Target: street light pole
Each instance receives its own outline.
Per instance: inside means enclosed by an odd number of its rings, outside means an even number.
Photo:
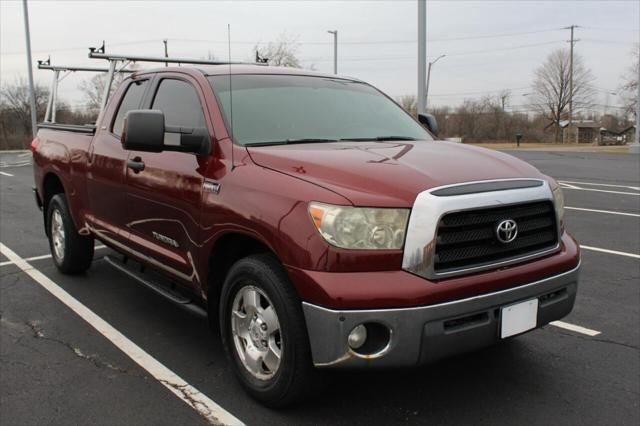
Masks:
[[[430,81],[430,77],[432,65],[433,65],[440,59],[446,56],[445,54],[438,56],[434,61],[428,63],[428,68],[426,81],[425,98],[425,113],[428,106],[428,97]]]
[[[425,113],[426,109],[426,89],[425,85],[426,79],[426,61],[427,56],[426,37],[426,0],[417,0],[418,12],[418,74],[417,112],[420,114]]]
[[[338,64],[337,66],[338,59],[337,52],[338,46],[337,42],[338,36],[338,31],[336,30],[329,30],[328,33],[333,34],[334,42],[334,74],[337,74]]]
[[[35,95],[33,74],[30,35],[27,0],[23,0],[23,10],[25,30],[25,35],[28,66],[28,77],[30,89],[30,105],[31,119],[32,135],[35,139],[37,132],[37,116]]]
[[[635,136],[634,141],[629,147],[629,153],[640,153],[640,68],[638,71],[638,75],[636,75],[637,87],[636,110],[636,115]]]

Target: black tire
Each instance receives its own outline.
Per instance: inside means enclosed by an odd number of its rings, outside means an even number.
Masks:
[[[47,231],[52,258],[57,268],[64,274],[77,274],[86,271],[90,266],[92,262],[94,253],[94,239],[88,236],[83,236],[78,233],[70,213],[65,195],[63,194],[55,194],[48,203],[47,214]],[[52,220],[55,214],[59,214],[64,235],[63,242],[60,249],[56,250],[56,245],[53,227],[59,222]]]
[[[243,258],[234,264],[227,275],[221,294],[219,314],[221,336],[226,353],[232,364],[234,372],[245,389],[252,397],[270,407],[284,407],[298,402],[321,389],[323,382],[321,375],[312,364],[311,352],[301,302],[281,265],[272,254],[260,254]],[[280,363],[273,377],[265,380],[254,377],[244,365],[239,356],[233,339],[231,320],[233,302],[238,292],[247,285],[259,288],[268,298],[275,310],[280,324],[280,334],[283,344]]]

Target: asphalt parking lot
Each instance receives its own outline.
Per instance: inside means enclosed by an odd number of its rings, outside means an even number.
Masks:
[[[567,228],[582,244],[582,276],[575,310],[559,324],[545,327],[483,351],[460,356],[414,370],[353,372],[336,375],[325,393],[301,406],[277,412],[263,407],[246,396],[227,367],[218,337],[210,333],[206,319],[176,306],[113,269],[102,259],[109,250],[98,249],[93,266],[84,276],[62,276],[53,265],[31,189],[33,181],[28,154],[0,154],[0,242],[4,245],[0,265],[0,424],[93,424],[118,425],[209,424],[214,417],[228,423],[237,420],[251,425],[352,424],[587,424],[591,425],[640,424],[640,159],[639,155],[572,152],[519,151],[512,153],[561,181],[565,189]],[[176,382],[158,380],[111,341],[114,331],[126,339],[117,341],[131,349],[129,342],[175,375],[215,404],[196,410],[200,404]],[[103,319],[101,332],[80,317]],[[60,300],[66,293],[78,302],[72,310]],[[55,297],[50,289],[63,288]],[[15,253],[11,261],[7,249]]]

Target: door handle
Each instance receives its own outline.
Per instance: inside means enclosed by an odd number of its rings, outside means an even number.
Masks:
[[[132,160],[130,158],[127,162],[127,167],[131,169],[136,173],[137,173],[144,170],[145,169],[145,165],[141,158],[137,157]]]

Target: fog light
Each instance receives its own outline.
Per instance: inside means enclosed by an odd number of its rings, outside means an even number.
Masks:
[[[361,347],[365,342],[367,338],[367,330],[364,325],[360,324],[353,329],[350,333],[348,337],[348,342],[349,346],[353,349],[357,349]]]

